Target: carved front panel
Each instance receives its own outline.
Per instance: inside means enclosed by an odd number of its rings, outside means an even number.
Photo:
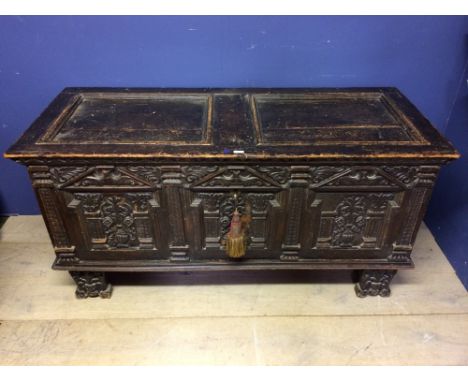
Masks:
[[[64,204],[71,226],[76,228],[70,232],[77,247],[77,252],[80,258],[114,260],[148,258],[166,256],[162,253],[166,245],[160,230],[161,209],[160,204],[160,187],[161,169],[156,166],[125,166],[100,165],[88,167],[82,166],[73,167],[69,166],[51,167],[49,172]]]
[[[199,227],[200,240],[197,248],[192,248],[193,258],[207,258],[228,259],[224,249],[226,236],[228,232],[235,209],[243,216],[250,215],[250,221],[246,235],[248,248],[246,258],[273,256],[280,249],[275,247],[273,243],[274,226],[279,222],[273,218],[280,206],[277,193],[271,192],[198,192],[193,194],[191,209],[198,220],[195,224]]]
[[[367,256],[366,251],[372,251],[375,255],[376,251],[383,251],[380,257],[384,257],[384,252],[390,250],[392,237],[391,224],[395,222],[395,218],[400,209],[404,194],[403,192],[363,192],[359,193],[349,192],[332,193],[328,192],[318,192],[313,194],[310,207],[313,220],[310,226],[312,228],[310,245],[311,255],[316,251],[326,255],[329,250],[331,256],[341,257],[352,256],[359,257],[360,255]]]
[[[246,233],[247,251],[244,260],[260,258],[284,261],[297,261],[310,258],[374,258],[394,260],[397,252],[407,254],[425,194],[419,185],[424,181],[424,190],[432,179],[435,168],[428,166],[417,167],[398,165],[375,166],[367,165],[290,165],[259,165],[199,164],[162,166],[151,164],[103,165],[90,166],[59,166],[50,168],[48,174],[70,214],[66,219],[73,219],[71,225],[80,227],[71,233],[73,243],[80,254],[97,258],[99,253],[109,255],[106,259],[124,259],[123,255],[138,258],[142,252],[152,253],[155,258],[175,261],[228,260],[225,248],[225,241],[234,211],[250,217]],[[39,183],[41,173],[33,178]]]
[[[88,249],[93,251],[106,250],[158,250],[155,229],[154,213],[159,206],[157,194],[148,192],[139,192],[137,193],[74,193],[68,207],[76,213],[82,229],[85,234]]]
[[[224,249],[226,236],[229,230],[232,217],[236,209],[242,216],[249,215],[249,225],[246,231],[247,253],[244,259],[263,257],[278,257],[280,253],[280,247],[281,237],[275,237],[280,220],[279,216],[284,210],[281,205],[280,196],[283,189],[282,185],[289,181],[289,167],[260,166],[185,166],[181,169],[185,175],[186,187],[190,189],[190,209],[192,240],[191,257],[197,259],[228,259],[227,255]]]

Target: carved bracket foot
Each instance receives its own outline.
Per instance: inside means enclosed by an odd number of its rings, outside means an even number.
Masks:
[[[365,270],[361,273],[359,281],[355,286],[355,292],[358,297],[374,296],[378,296],[386,297],[390,296],[391,292],[390,287],[390,283],[397,271],[395,270]]]
[[[75,294],[77,298],[99,297],[104,298],[110,298],[112,293],[112,285],[107,282],[106,278],[106,274],[103,272],[92,272],[74,271],[70,271],[69,273],[77,284],[77,288]]]

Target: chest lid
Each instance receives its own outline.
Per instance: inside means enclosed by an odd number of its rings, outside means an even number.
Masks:
[[[455,159],[459,154],[403,95],[395,88],[306,89],[164,89],[68,88],[62,91],[25,133],[6,153],[5,157],[14,159],[29,158],[102,158],[117,157],[134,158],[255,159],[299,159],[303,160],[351,158],[388,158]]]

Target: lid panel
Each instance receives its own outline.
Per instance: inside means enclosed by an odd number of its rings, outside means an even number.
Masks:
[[[53,128],[47,130],[44,136],[40,139],[40,143],[54,144],[114,144],[127,143],[156,144],[160,143],[181,145],[188,144],[208,144],[211,133],[211,101],[209,96],[203,95],[149,94],[128,95],[116,93],[83,93],[78,95],[65,115],[60,115],[58,119],[54,121]]]
[[[259,95],[254,96],[252,111],[256,116],[258,140],[261,144],[285,145],[336,144],[406,144],[411,145],[424,143],[423,139],[418,133],[414,126],[401,118],[398,113],[385,98],[381,93],[368,93],[364,94],[354,94],[353,96],[336,94],[332,96],[321,94]]]

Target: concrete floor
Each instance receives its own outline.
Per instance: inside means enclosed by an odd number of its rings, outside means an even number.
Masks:
[[[401,271],[393,278],[391,298],[355,298],[349,272],[231,272],[227,273],[155,274],[114,276],[114,293],[111,299],[75,300],[74,283],[66,272],[51,271],[50,266],[55,257],[41,216],[23,216],[9,218],[0,232],[0,365],[67,365],[222,364],[257,365],[468,365],[468,295],[426,227],[421,227],[413,255],[416,266],[414,270]]]

